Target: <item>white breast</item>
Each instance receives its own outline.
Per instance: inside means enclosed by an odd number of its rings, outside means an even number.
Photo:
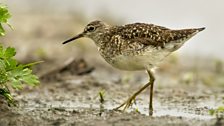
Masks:
[[[120,55],[113,58],[112,57],[112,61],[106,61],[110,64],[115,67],[119,69],[131,71],[141,70],[150,69],[154,67],[167,56],[171,53],[170,52],[162,49],[158,49],[152,48],[151,49],[147,49],[149,50],[144,53],[139,55],[131,56],[133,55]]]

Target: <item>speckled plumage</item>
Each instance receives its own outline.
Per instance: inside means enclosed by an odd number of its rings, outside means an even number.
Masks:
[[[183,45],[185,41],[186,41],[200,31],[201,31],[205,28],[186,29],[180,30],[172,30],[164,27],[151,24],[139,23],[129,24],[122,26],[110,26],[103,22],[99,21],[93,21],[87,25],[84,31],[85,35],[94,40],[99,49],[99,51],[102,56],[108,63],[117,68],[125,70],[141,70],[151,68],[156,65],[163,59],[172,52],[176,50]],[[87,32],[89,27],[95,27],[95,31],[91,32]]]
[[[124,103],[117,108],[119,108],[125,105],[125,109],[130,106],[133,100],[137,95],[150,85],[151,85],[150,101],[149,108],[152,112],[153,108],[152,106],[153,86],[155,79],[151,70],[154,67],[160,62],[167,56],[174,51],[178,49],[189,39],[195,35],[206,28],[195,28],[189,29],[173,30],[165,27],[159,26],[153,24],[139,23],[129,24],[121,26],[111,26],[101,21],[93,21],[87,25],[82,33],[64,42],[63,44],[82,37],[87,37],[93,40],[98,47],[99,51],[101,55],[108,63],[117,68],[124,70],[147,70],[150,78],[150,82],[143,87],[132,96]]]

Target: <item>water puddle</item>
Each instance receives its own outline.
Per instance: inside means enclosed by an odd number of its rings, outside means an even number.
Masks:
[[[194,103],[193,108],[191,104],[179,106],[175,104],[171,105],[164,105],[157,101],[155,101],[154,104],[154,111],[153,116],[155,117],[166,116],[183,117],[191,119],[208,120],[215,118],[214,116],[209,115],[209,109],[206,107],[209,106],[213,108],[216,108],[213,102],[207,103],[206,102],[206,106],[202,106],[200,103],[196,105]],[[47,104],[41,105],[40,103],[39,106],[35,103],[31,104],[26,104],[28,105],[24,108],[22,109],[27,109],[25,110],[30,111],[36,109],[45,109],[58,108],[68,110],[77,110],[89,108],[97,110],[100,110],[101,112],[107,110],[111,110],[115,107],[119,105],[117,104],[112,104],[108,102],[104,104],[90,103],[80,102],[68,100],[66,101],[59,101],[43,102]],[[136,111],[136,107],[141,114],[149,115],[148,112],[148,104],[146,103],[137,103],[137,105],[133,105],[133,108],[127,110],[128,112],[135,111]],[[99,109],[104,109],[102,111]]]

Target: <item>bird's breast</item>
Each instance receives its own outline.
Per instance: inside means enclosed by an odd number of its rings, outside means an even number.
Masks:
[[[110,55],[110,53],[102,53],[101,51],[101,56],[110,64],[114,67],[115,67],[122,70],[134,71],[141,70],[150,69],[154,67],[168,55],[170,54],[170,52],[162,50],[158,50],[154,48],[149,47],[148,49],[140,53],[132,52],[134,53],[128,52],[130,53],[125,53],[125,52],[121,54],[117,55]]]

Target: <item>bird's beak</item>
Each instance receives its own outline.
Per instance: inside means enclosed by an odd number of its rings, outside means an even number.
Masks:
[[[84,33],[81,33],[63,42],[62,44],[65,44],[77,39],[82,38],[80,37],[84,37]]]

